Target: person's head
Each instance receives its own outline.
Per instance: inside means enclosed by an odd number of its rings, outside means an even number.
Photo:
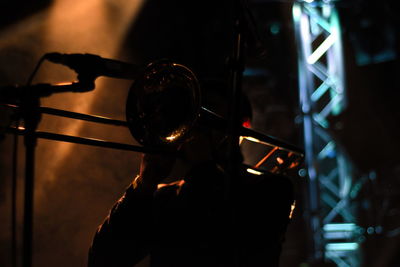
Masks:
[[[202,106],[209,110],[214,112],[220,116],[226,119],[230,119],[230,107],[232,94],[231,89],[228,82],[220,80],[206,80],[201,83],[202,91]],[[239,119],[241,123],[252,119],[252,111],[250,102],[246,94],[239,92],[240,103],[240,107],[236,107],[240,109]]]
[[[226,148],[227,132],[223,129],[218,129],[203,122],[205,121],[200,121],[192,130],[190,136],[182,146],[182,150],[188,159],[194,161],[200,161],[210,159],[217,157],[224,157],[226,153]],[[202,93],[201,96],[201,106],[217,114],[226,120],[229,120],[230,114],[230,96],[229,87],[226,82],[215,80],[210,80],[201,82]],[[250,103],[245,94],[241,93],[240,118],[242,124],[252,119],[252,115]]]

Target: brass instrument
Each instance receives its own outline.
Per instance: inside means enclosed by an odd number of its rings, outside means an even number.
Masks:
[[[12,109],[18,110],[24,122],[24,127],[16,125],[7,128],[7,132],[23,135],[25,139],[25,173],[23,255],[24,266],[30,266],[32,255],[34,172],[35,168],[35,155],[36,139],[39,138],[81,144],[147,153],[172,153],[167,145],[183,141],[188,137],[193,126],[199,122],[203,123],[206,127],[210,127],[224,131],[228,134],[228,121],[201,106],[201,96],[199,83],[193,72],[185,66],[166,60],[161,60],[150,64],[142,70],[137,66],[88,54],[74,54],[68,55],[56,53],[51,53],[42,58],[57,63],[65,64],[77,72],[79,81],[67,84],[40,84],[24,86],[6,86],[0,87],[0,105]],[[40,106],[40,98],[48,96],[54,93],[71,92],[86,92],[94,89],[94,80],[99,76],[107,76],[134,80],[129,93],[126,105],[126,121],[117,120],[113,119]],[[283,173],[287,170],[296,170],[303,161],[303,151],[297,147],[274,138],[241,126],[235,133],[239,139],[265,146],[264,153],[256,163],[244,163],[249,173],[260,175],[264,172]],[[123,127],[128,127],[132,135],[142,146],[114,142],[110,141],[40,131],[36,131],[42,114],[57,116]]]
[[[201,89],[195,74],[186,66],[167,60],[162,60],[150,63],[142,70],[137,66],[124,63],[122,70],[118,70],[118,61],[103,59],[95,55],[83,54],[71,54],[74,60],[70,67],[77,71],[83,69],[76,58],[83,57],[86,65],[97,65],[106,64],[113,66],[112,77],[115,77],[134,80],[129,92],[126,104],[126,121],[119,120],[45,107],[37,106],[34,111],[39,114],[45,114],[118,126],[128,127],[132,135],[142,146],[138,146],[97,139],[65,135],[47,132],[34,131],[36,138],[41,138],[104,147],[148,153],[170,152],[167,145],[183,141],[190,135],[190,131],[195,124],[201,121],[203,127],[209,127],[227,132],[228,122],[217,114],[201,106]],[[249,167],[266,171],[278,172],[284,169],[298,167],[304,158],[302,149],[282,141],[274,137],[265,135],[248,128],[240,127],[237,133],[243,140],[265,146],[263,154],[258,162],[254,162]],[[84,86],[94,84],[94,79],[101,75],[107,76],[103,68],[89,74],[80,72],[78,77],[91,77],[93,81],[78,82],[58,85],[40,84],[24,87],[3,87],[0,96],[15,97],[15,92],[19,95],[23,95],[27,92],[36,92],[36,98],[67,91],[82,92],[89,90]],[[21,127],[7,129],[9,131],[24,135],[27,131]],[[14,103],[5,105],[12,108],[19,109],[18,105]],[[55,63],[64,62],[57,55]]]
[[[129,93],[126,106],[126,119],[131,133],[138,142],[146,146],[160,146],[182,141],[188,134],[190,130],[197,120],[200,108],[200,88],[199,83],[195,75],[190,69],[183,65],[166,60],[162,60],[148,65],[143,73],[134,82]]]

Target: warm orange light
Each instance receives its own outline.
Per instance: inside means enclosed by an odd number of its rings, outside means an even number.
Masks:
[[[284,162],[284,160],[282,158],[278,157],[276,159],[279,164],[283,164]]]
[[[289,215],[289,219],[291,219],[293,215],[296,205],[296,202],[295,199],[291,206],[291,210]]]
[[[278,149],[278,147],[274,147],[265,157],[254,166],[255,168],[259,168],[274,152]]]
[[[247,168],[247,172],[255,175],[262,175],[263,173],[259,171],[249,168]]]
[[[131,28],[144,1],[140,0],[131,1],[67,0],[53,0],[51,5],[40,14],[40,20],[24,21],[23,26],[9,36],[18,36],[17,43],[27,38],[23,36],[34,36],[40,40],[40,53],[50,52],[75,53],[87,53],[96,54],[108,58],[115,58],[120,54],[122,46],[126,39],[126,35]],[[92,113],[92,105],[100,100],[103,95],[98,93],[94,94],[83,94],[78,97],[74,94],[56,94],[49,98],[44,98],[42,104],[46,106],[56,106],[61,109],[65,109],[83,113]],[[54,143],[52,149],[57,152],[57,157],[46,163],[45,174],[46,179],[53,179],[58,176],[57,172],[65,166],[65,160],[75,152],[69,143]],[[62,66],[51,68],[42,68],[38,76],[38,81],[51,81],[68,80],[76,79],[76,74],[67,68]],[[82,121],[74,121],[58,127],[59,131],[69,135],[77,135],[86,124]],[[105,80],[99,79],[96,83],[96,91],[98,92],[105,87]],[[111,1],[114,12],[118,12],[118,19],[111,19]]]
[[[243,135],[242,137],[241,135],[239,138],[239,145],[241,145],[244,139]]]
[[[165,138],[167,141],[172,142],[176,139],[178,139],[176,138],[180,135],[176,134],[173,134]]]
[[[247,136],[243,136],[243,138],[249,141],[257,143],[262,143],[260,140],[253,137]]]
[[[291,169],[297,167],[299,164],[299,162],[292,162],[290,166],[289,165],[289,169]]]
[[[172,142],[184,135],[185,131],[185,127],[182,127],[176,130],[171,133],[170,134],[169,136],[165,137],[165,140],[168,142]]]
[[[175,185],[179,187],[179,191],[180,189],[183,185],[184,183],[185,185],[185,180],[182,179],[174,182],[168,183],[161,183],[157,185],[157,189],[159,189],[167,186],[171,186]]]
[[[59,82],[61,83],[56,83],[56,85],[61,86],[65,86],[74,84],[71,82]]]

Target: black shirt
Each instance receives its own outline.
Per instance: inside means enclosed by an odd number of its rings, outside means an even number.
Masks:
[[[236,192],[227,197],[226,188],[229,177],[223,169],[213,162],[208,162],[194,168],[183,180],[160,187],[152,197],[139,195],[131,184],[124,195],[114,206],[109,215],[96,233],[89,254],[89,267],[118,266],[133,266],[150,253],[152,267],[167,266],[181,267],[202,266],[244,266],[248,267],[265,266],[278,266],[280,251],[289,219],[293,195],[292,184],[287,177],[269,174],[258,176],[247,173],[244,168],[241,173]]]

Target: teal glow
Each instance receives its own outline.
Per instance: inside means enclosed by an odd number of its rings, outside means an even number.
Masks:
[[[350,242],[348,243],[328,243],[325,248],[329,251],[353,251],[358,249],[359,248],[359,244],[354,242]]]
[[[339,94],[332,90],[329,92],[331,93],[331,97],[332,101],[331,102],[332,104],[331,109],[331,113],[334,115],[338,115],[342,112],[344,104],[343,98],[343,94]]]
[[[330,86],[327,81],[324,81],[313,93],[311,96],[311,100],[314,101],[314,102],[319,100],[322,96],[330,87]]]
[[[245,68],[245,69],[243,73],[244,76],[264,76],[268,75],[268,71],[266,69],[254,68]]]
[[[337,201],[328,194],[321,194],[321,198],[324,202],[325,203],[328,205],[333,209],[337,206]]]
[[[331,115],[340,113],[346,106],[346,98],[340,25],[337,12],[335,8],[335,0],[295,0],[292,8],[296,37],[298,44],[298,58],[299,90],[301,109],[305,111],[303,116],[304,138],[309,183],[308,190],[308,196],[311,201],[308,208],[316,214],[308,218],[312,231],[314,248],[311,252],[310,259],[321,259],[325,251],[325,258],[334,262],[340,267],[360,267],[357,239],[361,228],[355,224],[355,218],[353,209],[351,209],[349,196],[353,187],[351,161],[344,157],[328,130],[330,126],[327,118]]]
[[[298,3],[294,3],[292,11],[293,18],[295,22],[298,22],[300,20],[301,14],[301,8],[299,4]]]
[[[307,173],[306,169],[303,169],[303,168],[299,170],[298,173],[300,177],[306,177]]]
[[[338,223],[336,224],[327,224],[323,226],[323,230],[327,232],[334,231],[355,231],[357,226],[353,223]]]
[[[321,44],[307,59],[308,64],[312,64],[311,65],[317,62],[326,52],[335,42],[337,39],[337,37],[335,33],[333,31]]]
[[[336,92],[340,94],[341,101],[340,102],[340,106],[335,106],[332,112],[333,115],[337,115],[341,113],[347,105],[345,90],[345,74],[343,61],[343,57],[335,57],[336,63],[337,61],[336,67],[336,71],[335,75],[337,79],[335,83],[336,83]],[[332,52],[336,55],[343,55],[342,47],[341,30],[339,19],[339,16],[337,10],[333,10],[331,16],[332,30],[337,36],[337,41],[333,47]]]
[[[344,221],[353,221],[355,220],[354,216],[350,213],[350,211],[346,209],[346,201],[341,200],[338,202],[336,198],[334,198],[329,194],[331,193],[322,193],[321,196],[322,201],[332,208],[332,209],[326,217],[325,215],[324,222],[327,222],[326,223],[331,221],[336,217],[338,217],[338,215],[344,219]]]
[[[334,142],[332,141],[330,141],[320,152],[318,155],[318,158],[321,159],[328,157],[332,158],[331,157],[335,154],[335,150],[334,152],[336,146]]]
[[[314,121],[315,121],[322,127],[326,129],[329,127],[329,122],[322,116],[318,114],[314,114],[313,117]]]
[[[317,12],[315,10],[315,8],[314,8],[309,5],[304,7],[310,17],[310,21],[311,20],[316,23],[326,31],[329,33],[331,32],[331,27],[330,23]]]
[[[332,7],[329,5],[323,5],[322,8],[322,13],[324,17],[329,17],[333,14],[331,14],[332,10]]]
[[[335,240],[342,239],[348,240],[353,238],[354,234],[354,232],[350,231],[333,231],[331,232],[324,232],[323,237],[327,240]]]
[[[276,35],[280,33],[281,28],[279,23],[273,23],[270,27],[270,32],[274,35]]]

